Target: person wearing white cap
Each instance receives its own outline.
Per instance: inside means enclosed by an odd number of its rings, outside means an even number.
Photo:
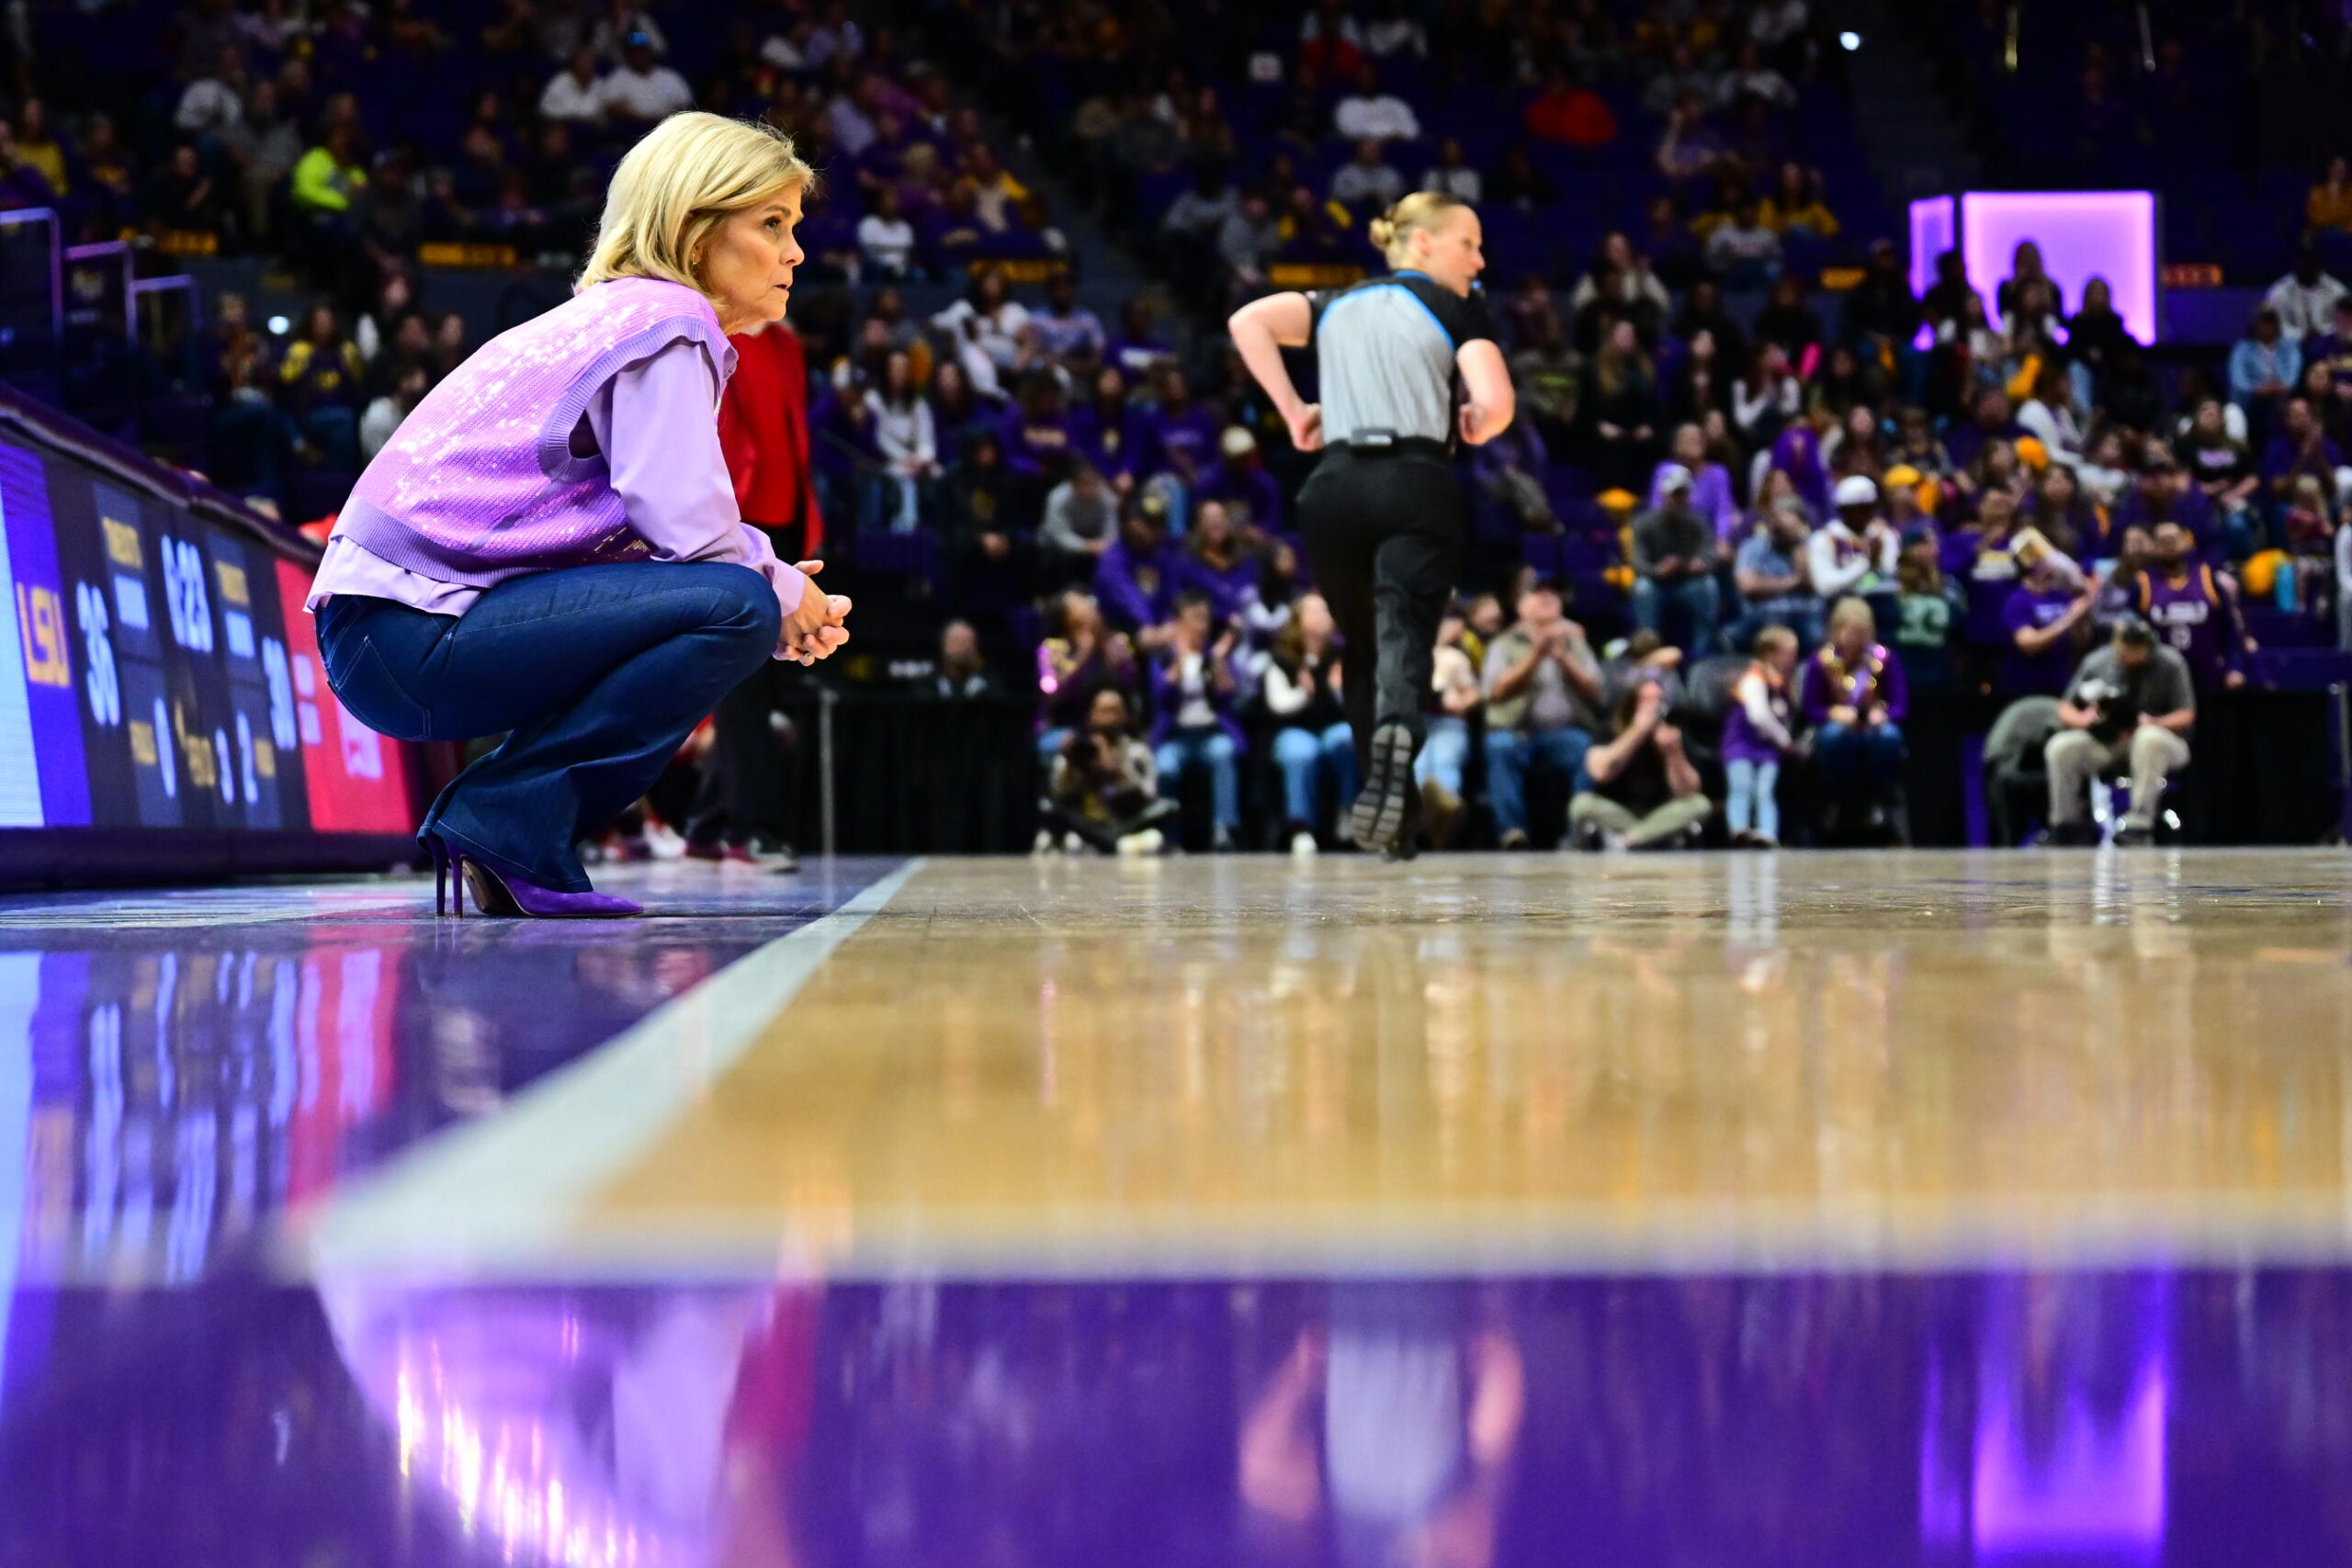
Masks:
[[[1719,547],[1713,525],[1692,506],[1694,478],[1686,467],[1670,463],[1661,468],[1655,481],[1661,503],[1635,519],[1631,532],[1634,578],[1631,593],[1633,617],[1639,627],[1664,636],[1669,610],[1680,619],[1679,637],[1670,639],[1693,660],[1715,652],[1719,644],[1720,590],[1714,575]]]
[[[1283,520],[1283,496],[1280,483],[1265,465],[1256,436],[1245,426],[1235,424],[1225,429],[1219,442],[1220,459],[1203,475],[1197,491],[1199,501],[1223,502],[1238,528],[1279,532]]]
[[[1878,513],[1879,491],[1875,481],[1864,475],[1850,475],[1839,480],[1833,494],[1833,516],[1814,533],[1807,547],[1808,573],[1815,592],[1825,604],[1850,594],[1865,594],[1893,580],[1900,552],[1900,538],[1891,525]]]

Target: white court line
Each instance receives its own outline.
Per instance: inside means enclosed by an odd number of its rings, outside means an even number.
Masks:
[[[616,1178],[669,1130],[682,1111],[737,1064],[809,977],[922,869],[918,858],[865,888],[835,910],[763,946],[650,1014],[609,1043],[536,1082],[501,1111],[425,1141],[294,1223],[292,1265],[318,1279],[355,1269],[444,1272],[509,1269],[560,1247],[592,1193]]]

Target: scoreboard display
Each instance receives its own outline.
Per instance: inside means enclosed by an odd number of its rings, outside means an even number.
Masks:
[[[414,827],[402,750],[345,714],[326,686],[310,615],[302,609],[311,574],[254,536],[179,507],[80,460],[0,436],[0,829],[81,828],[399,834]]]

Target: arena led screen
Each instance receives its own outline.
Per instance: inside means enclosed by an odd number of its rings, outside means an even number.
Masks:
[[[309,574],[260,544],[67,459],[0,440],[0,829],[104,828],[399,833],[413,827],[405,767],[398,750],[345,715],[326,687],[303,601]]]
[[[1994,325],[2000,325],[1996,294],[2000,282],[2010,275],[2016,246],[2030,239],[2041,246],[2049,275],[2060,285],[2069,312],[2080,304],[2084,284],[2093,276],[2105,277],[2112,289],[2114,304],[2132,336],[2144,344],[2157,342],[2159,267],[2156,197],[2146,191],[2094,191],[2086,192],[1973,192],[1914,201],[1909,207],[1913,288],[1923,293],[1934,282],[1936,259],[1945,249],[1960,249],[1970,282],[1983,296]]]

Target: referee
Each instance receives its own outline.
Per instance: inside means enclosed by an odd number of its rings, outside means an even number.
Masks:
[[[1240,309],[1228,322],[1235,345],[1304,451],[1329,448],[1299,495],[1306,561],[1344,638],[1342,694],[1365,784],[1351,813],[1350,834],[1360,846],[1406,857],[1413,852],[1413,773],[1439,621],[1457,578],[1464,548],[1464,512],[1452,461],[1455,440],[1482,445],[1511,425],[1516,401],[1490,314],[1475,283],[1485,265],[1480,221],[1468,204],[1442,192],[1408,195],[1369,228],[1393,271],[1337,292],[1271,294]],[[1314,345],[1322,402],[1307,404],[1295,389],[1280,351]]]

